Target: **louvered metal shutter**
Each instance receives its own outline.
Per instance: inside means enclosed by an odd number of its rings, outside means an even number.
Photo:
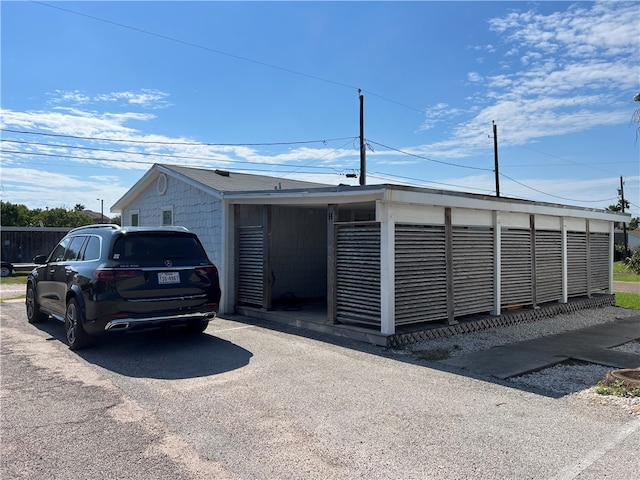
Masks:
[[[501,305],[505,307],[516,306],[523,306],[532,304],[532,268],[531,245],[531,236],[529,230],[503,229],[501,240]]]
[[[343,323],[360,323],[379,327],[381,311],[380,300],[380,224],[375,222],[365,222],[367,223],[336,224],[336,321]]]
[[[610,250],[609,234],[603,233],[590,233],[589,251],[590,259],[590,286],[592,291],[607,290],[609,287],[610,263]]]
[[[487,312],[493,310],[494,272],[494,235],[491,229],[472,229],[453,227],[453,266],[454,296],[454,313],[456,317],[470,314]]]
[[[562,233],[559,231],[554,231],[536,230],[536,255],[535,259],[536,263],[536,297],[537,303],[542,303],[556,301],[562,299]]]
[[[239,303],[263,306],[264,258],[263,226],[249,226],[247,227],[238,227],[238,269],[237,276],[238,282],[237,301]]]
[[[404,225],[396,224],[395,231],[395,316],[396,325],[407,324],[446,319],[447,313],[445,234],[444,226]]]
[[[568,296],[579,296],[587,294],[587,241],[585,232],[567,232],[567,272]]]

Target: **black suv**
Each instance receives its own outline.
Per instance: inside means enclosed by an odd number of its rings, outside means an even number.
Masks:
[[[72,230],[64,237],[47,258],[43,255],[34,258],[34,263],[39,264],[28,276],[26,291],[26,307],[28,322],[34,323],[42,322],[50,316],[64,322],[67,340],[71,349],[80,349],[94,345],[98,335],[106,332],[158,327],[166,325],[182,325],[195,334],[204,332],[210,319],[215,318],[221,294],[217,269],[209,259],[197,236],[183,227],[121,227],[117,225],[90,225]]]

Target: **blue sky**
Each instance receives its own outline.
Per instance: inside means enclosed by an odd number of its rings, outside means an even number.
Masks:
[[[640,90],[640,3],[634,2],[1,2],[1,130],[2,142],[1,199],[33,208],[73,207],[78,202],[97,212],[103,199],[105,212],[155,163],[180,164],[287,177],[332,184],[360,182],[345,175],[359,172],[359,87],[364,94],[367,153],[367,184],[392,183],[495,195],[493,120],[497,126],[501,196],[601,209],[617,202],[621,175],[633,216],[640,216],[640,145],[631,116],[640,105],[631,100]]]

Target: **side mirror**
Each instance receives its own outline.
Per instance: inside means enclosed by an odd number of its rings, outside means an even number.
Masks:
[[[40,265],[46,263],[47,257],[46,255],[38,255],[33,258],[33,263]]]

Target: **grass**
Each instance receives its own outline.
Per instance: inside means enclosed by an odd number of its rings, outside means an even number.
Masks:
[[[26,285],[27,281],[27,277],[29,272],[18,272],[14,271],[13,275],[8,277],[0,277],[0,285]]]
[[[622,261],[617,261],[619,262],[614,262],[614,281],[627,282],[640,282],[640,275],[635,273],[631,270],[626,267]]]
[[[615,306],[619,307],[637,310],[640,310],[640,294],[624,292],[616,292],[615,295],[616,301]]]

